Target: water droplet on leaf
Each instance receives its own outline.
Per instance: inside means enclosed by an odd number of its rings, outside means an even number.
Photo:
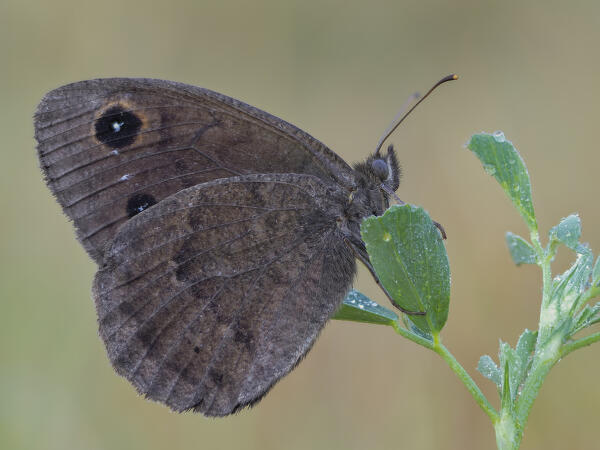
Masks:
[[[496,171],[496,168],[492,165],[488,164],[484,164],[484,166],[483,166],[486,173],[491,176],[495,175]]]
[[[494,139],[498,142],[505,142],[506,139],[504,133],[501,131],[497,131],[493,133],[493,135]]]

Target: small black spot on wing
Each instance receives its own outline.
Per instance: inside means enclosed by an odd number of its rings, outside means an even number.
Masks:
[[[133,217],[151,206],[157,203],[156,199],[152,195],[145,193],[139,193],[131,196],[128,200],[126,208],[127,213],[129,218]]]
[[[208,374],[210,378],[217,387],[222,385],[223,383],[223,377],[224,379],[223,373],[213,368],[211,368]]]
[[[121,302],[118,307],[119,311],[125,315],[129,315],[135,312],[135,309],[133,305],[129,302]]]
[[[253,351],[255,347],[254,342],[254,338],[250,329],[240,329],[236,330],[234,337],[234,341],[239,344],[243,345],[249,351]]]
[[[136,139],[142,125],[142,122],[138,116],[132,112],[127,110],[120,105],[115,105],[106,110],[96,121],[94,125],[96,138],[101,142],[113,149],[121,149],[133,143]]]

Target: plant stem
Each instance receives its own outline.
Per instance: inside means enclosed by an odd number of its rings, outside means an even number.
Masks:
[[[543,310],[549,300],[552,286],[551,279],[551,261],[553,257],[553,252],[549,251],[547,255],[541,244],[538,232],[532,230],[530,235],[534,248],[536,251],[538,259],[538,264],[542,270],[543,280],[542,305],[541,310]]]
[[[477,385],[467,372],[450,352],[440,341],[439,334],[435,334],[432,341],[422,337],[408,330],[401,325],[397,320],[392,325],[396,333],[424,347],[434,351],[444,359],[454,373],[456,374],[466,387],[482,410],[488,415],[494,425],[501,419],[498,413],[489,402]]]
[[[502,409],[500,419],[494,426],[497,446],[499,450],[518,450],[522,436],[522,431],[516,422],[514,416],[506,409]]]
[[[434,337],[434,344],[432,350],[439,354],[446,362],[464,384],[482,410],[487,414],[494,425],[500,420],[499,415],[481,391],[475,382],[461,365],[444,345],[440,342],[439,335],[435,334]]]
[[[545,359],[535,358],[532,367],[522,388],[516,407],[516,412],[519,423],[523,430],[527,422],[530,411],[542,385],[549,371],[560,358],[560,351],[557,349],[552,357]]]
[[[520,430],[518,440],[520,442],[522,431],[526,424],[533,404],[548,373],[561,356],[561,347],[563,336],[559,333],[554,333],[554,336],[550,337],[553,327],[557,324],[548,321],[547,310],[550,306],[552,284],[551,263],[553,255],[552,251],[545,252],[541,245],[538,232],[531,231],[531,239],[538,256],[538,264],[542,271],[543,285],[538,334],[531,368],[525,380],[515,407],[516,418]]]
[[[596,342],[600,340],[600,332],[597,332],[585,337],[568,343],[564,345],[561,349],[560,356],[563,357],[567,355],[573,351]]]
[[[433,342],[410,331],[405,328],[397,321],[396,321],[391,324],[396,333],[422,346],[429,349],[433,349]]]

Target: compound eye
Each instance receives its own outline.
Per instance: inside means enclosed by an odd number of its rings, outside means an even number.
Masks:
[[[380,159],[375,159],[372,163],[372,169],[375,174],[382,182],[386,180],[388,180],[387,179],[389,175],[389,171],[387,163],[384,160]]]

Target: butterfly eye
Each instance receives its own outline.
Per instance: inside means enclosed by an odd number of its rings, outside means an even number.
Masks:
[[[375,159],[372,163],[372,167],[373,171],[378,178],[382,181],[384,181],[388,178],[389,174],[388,166],[386,162],[384,160],[380,159]]]

